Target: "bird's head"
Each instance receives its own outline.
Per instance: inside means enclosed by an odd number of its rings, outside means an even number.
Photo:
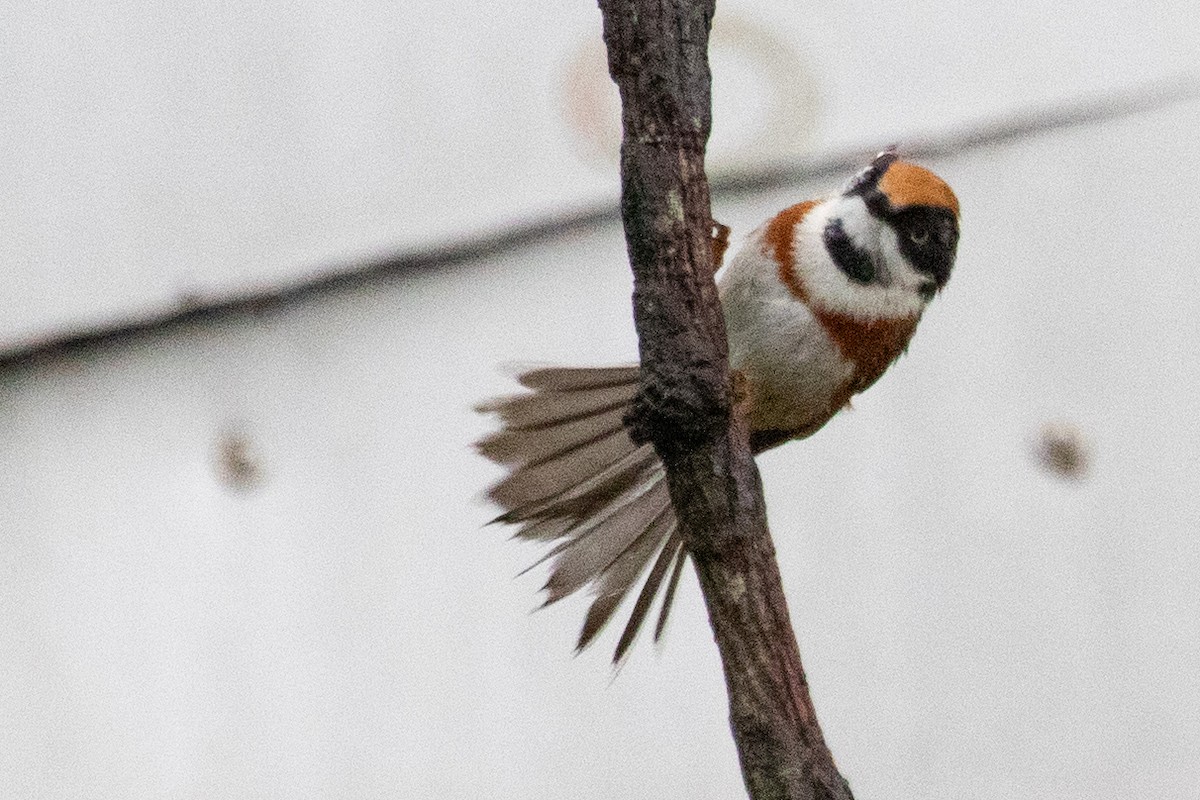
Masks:
[[[841,276],[826,276],[829,290],[843,289],[836,293],[848,308],[876,307],[879,314],[889,316],[903,309],[918,313],[947,283],[954,263],[959,234],[959,206],[955,194],[944,181],[926,169],[900,159],[893,150],[883,152],[852,179],[842,192],[826,201],[821,209],[822,239],[826,252]]]

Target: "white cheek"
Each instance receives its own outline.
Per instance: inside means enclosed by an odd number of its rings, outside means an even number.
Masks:
[[[805,283],[814,302],[826,309],[862,319],[894,318],[919,315],[926,303],[918,291],[925,280],[918,275],[900,252],[898,237],[894,229],[871,215],[859,197],[836,199],[814,210],[800,225],[797,248],[804,253],[798,260],[798,268],[805,271]],[[834,218],[841,221],[844,230],[857,247],[873,256],[878,271],[877,280],[864,285],[851,281],[832,260],[825,249],[823,237],[825,226]]]
[[[890,231],[890,228],[871,215],[861,198],[856,197],[843,199],[835,204],[836,214],[826,214],[822,226],[834,215],[841,221],[843,229],[857,248],[868,253],[874,253],[877,249],[880,236],[884,230]]]
[[[915,274],[901,253],[899,235],[891,226],[883,225],[880,231],[877,248],[880,260],[884,265],[887,275],[887,283],[892,284],[898,281],[902,284],[907,285]]]

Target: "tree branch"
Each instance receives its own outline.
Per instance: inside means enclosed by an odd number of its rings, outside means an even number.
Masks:
[[[634,308],[641,353],[641,387],[627,423],[635,440],[653,442],[666,467],[672,501],[696,569],[724,666],[734,738],[751,798],[853,800],[849,788],[837,770],[819,729],[790,621],[766,520],[759,476],[749,447],[746,423],[735,407],[737,392],[729,374],[724,323],[713,278],[712,218],[703,158],[710,127],[710,78],[706,47],[716,0],[600,0],[610,71],[621,93],[624,129],[622,149],[622,214],[634,278]]]

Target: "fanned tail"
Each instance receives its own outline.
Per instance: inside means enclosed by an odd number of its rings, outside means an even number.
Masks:
[[[576,648],[586,648],[606,624],[653,559],[653,563],[617,646],[613,662],[621,660],[634,640],[665,581],[666,590],[654,634],[656,641],[662,634],[686,556],[670,501],[662,465],[651,445],[634,445],[621,422],[639,386],[637,366],[606,368],[543,368],[522,373],[517,379],[531,392],[490,401],[478,407],[479,412],[498,414],[504,428],[477,443],[480,454],[511,469],[509,475],[490,489],[488,496],[505,510],[495,521],[520,525],[516,537],[556,544],[536,564],[552,559],[550,578],[545,585],[547,606],[589,584],[594,594]]]

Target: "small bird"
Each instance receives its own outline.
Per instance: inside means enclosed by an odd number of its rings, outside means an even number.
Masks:
[[[925,308],[949,280],[959,236],[959,204],[950,187],[933,173],[888,151],[881,153],[838,194],[789,206],[756,230],[717,277],[718,289],[727,331],[730,369],[740,375],[754,454],[813,434],[860,392],[873,385],[906,348]],[[687,554],[669,497],[664,469],[651,444],[634,444],[622,422],[639,386],[637,365],[602,368],[539,368],[517,376],[528,392],[485,402],[477,410],[498,415],[503,428],[476,444],[482,455],[509,468],[509,474],[489,490],[489,498],[505,510],[495,521],[520,525],[516,537],[553,545],[536,565],[552,559],[546,606],[590,584],[594,595],[577,643],[577,651],[590,644],[652,562],[613,657],[619,663],[633,642],[660,590],[664,591],[654,637],[662,634]],[[713,251],[719,266],[728,230],[718,226]]]

